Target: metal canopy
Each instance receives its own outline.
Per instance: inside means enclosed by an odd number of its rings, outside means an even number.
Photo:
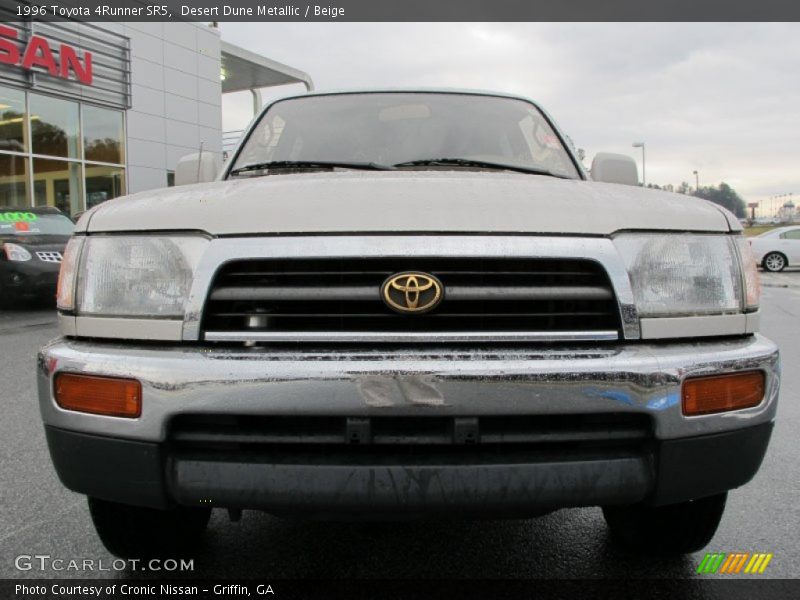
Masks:
[[[310,76],[305,72],[272,60],[222,40],[221,47],[222,73],[225,78],[221,81],[222,93],[227,93],[295,83],[303,83],[308,91],[313,90],[313,82]]]

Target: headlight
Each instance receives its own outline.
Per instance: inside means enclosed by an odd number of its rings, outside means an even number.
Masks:
[[[190,236],[143,236],[91,236],[86,238],[81,256],[76,295],[76,311],[78,315],[108,316],[182,318],[193,278],[194,270],[207,243],[206,239]]]
[[[75,281],[77,274],[77,268],[84,237],[73,237],[69,241],[66,247],[62,260],[59,272],[57,287],[57,308],[60,310],[73,310],[75,298]]]
[[[721,235],[672,234],[668,235],[648,234],[621,234],[613,240],[624,261],[631,281],[636,303],[640,316],[647,317],[735,313],[743,311],[742,290],[742,278],[735,241],[731,236]]]
[[[32,256],[24,247],[11,243],[3,243],[3,248],[9,261],[15,261],[22,262],[31,260]]]
[[[752,311],[758,309],[760,303],[761,287],[757,261],[750,243],[742,235],[735,238],[741,259],[745,285],[745,306],[748,311]]]

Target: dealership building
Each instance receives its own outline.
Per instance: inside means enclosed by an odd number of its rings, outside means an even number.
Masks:
[[[202,150],[223,157],[222,94],[251,90],[255,109],[261,105],[259,90],[270,86],[301,83],[311,90],[314,84],[306,73],[223,41],[217,28],[201,23],[145,23],[5,22],[0,23],[0,207],[55,206],[72,216],[116,196],[172,185],[175,166],[180,157]]]

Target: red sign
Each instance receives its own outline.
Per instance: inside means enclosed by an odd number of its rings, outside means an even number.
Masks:
[[[74,47],[61,43],[59,47],[58,63],[46,38],[32,35],[22,53],[15,43],[3,38],[18,39],[18,32],[14,29],[0,25],[0,63],[20,67],[27,70],[31,70],[35,67],[43,67],[51,76],[69,79],[71,73],[81,84],[92,85],[92,54],[85,50],[83,54],[83,61],[81,61]]]

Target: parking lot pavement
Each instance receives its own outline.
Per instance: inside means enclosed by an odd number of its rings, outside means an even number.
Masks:
[[[398,579],[449,578],[692,578],[704,552],[681,558],[663,559],[627,553],[611,545],[599,508],[560,510],[538,519],[501,521],[446,521],[411,523],[320,523],[281,519],[248,510],[240,523],[229,523],[225,510],[215,510],[206,540],[194,557],[194,572],[169,574],[182,577],[257,578],[375,578]],[[0,507],[0,577],[20,578],[49,577],[96,577],[126,579],[149,576],[147,572],[18,571],[13,563],[20,554],[47,554],[54,558],[103,560],[108,566],[113,559],[100,544],[91,526],[85,499],[63,488],[55,475],[47,451],[36,399],[34,372],[37,348],[57,334],[53,312],[21,312],[0,314],[0,404],[4,412],[0,424]],[[796,532],[800,516],[800,445],[796,439],[800,426],[800,325],[800,289],[764,287],[762,331],[781,346],[784,377],[775,430],[763,467],[752,482],[731,493],[720,528],[706,552],[769,552],[775,555],[761,578],[796,578],[800,564],[800,538]],[[691,589],[677,597],[719,597],[692,582]],[[775,276],[797,282],[800,273],[788,273]]]
[[[53,332],[56,322],[56,314],[54,310],[44,308],[40,310],[4,310],[0,309],[0,335],[6,335],[21,332],[28,332],[38,329],[48,329]]]
[[[781,272],[775,273],[764,271],[760,271],[760,275],[762,286],[771,287],[800,288],[800,268],[794,268],[792,269],[787,269]]]

